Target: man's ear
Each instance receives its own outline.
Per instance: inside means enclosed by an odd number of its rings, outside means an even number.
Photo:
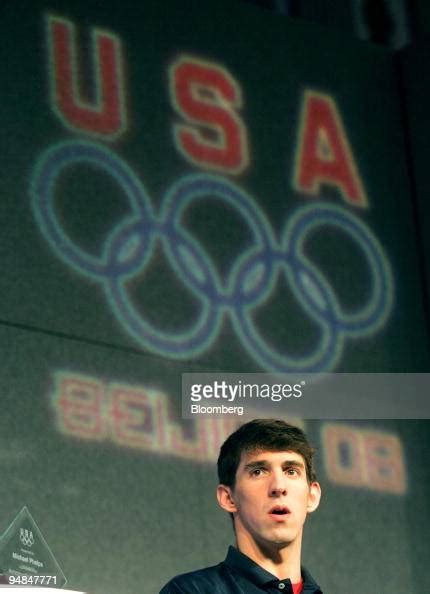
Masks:
[[[219,484],[217,488],[217,496],[218,502],[221,508],[230,513],[233,513],[237,511],[237,508],[234,502],[234,497],[233,492],[231,487],[221,484]]]
[[[321,488],[319,482],[314,482],[310,484],[308,501],[307,508],[308,513],[311,513],[317,509],[319,505],[321,497]]]

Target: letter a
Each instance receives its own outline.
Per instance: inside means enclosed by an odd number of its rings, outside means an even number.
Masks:
[[[294,186],[300,191],[316,196],[321,191],[321,184],[335,186],[341,193],[344,200],[352,205],[364,208],[367,204],[367,199],[347,138],[335,101],[329,96],[306,90],[303,106],[294,179]]]

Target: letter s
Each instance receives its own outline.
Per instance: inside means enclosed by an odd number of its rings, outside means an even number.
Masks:
[[[210,62],[183,55],[172,64],[169,71],[171,101],[177,111],[187,123],[174,125],[175,142],[178,149],[188,161],[196,165],[230,174],[239,174],[246,168],[249,162],[246,128],[236,110],[242,106],[241,88],[225,68]]]

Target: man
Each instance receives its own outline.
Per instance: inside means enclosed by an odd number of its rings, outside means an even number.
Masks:
[[[178,576],[172,580],[161,590],[160,594],[280,594],[322,594],[321,590],[308,572],[300,566],[303,528],[308,513],[313,512],[319,505],[321,490],[313,469],[313,451],[303,431],[281,420],[257,419],[243,425],[227,438],[221,448],[218,463],[219,484],[217,490],[218,504],[232,516],[237,548],[230,547],[226,559],[218,565]]]

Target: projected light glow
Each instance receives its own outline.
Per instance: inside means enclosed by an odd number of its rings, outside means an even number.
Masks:
[[[367,199],[337,106],[333,98],[326,94],[318,93],[308,89],[304,94],[299,130],[298,147],[294,175],[294,184],[297,189],[314,196],[320,192],[323,183],[335,186],[341,193],[346,202],[362,208],[366,207],[368,203]]]
[[[186,435],[183,425],[173,420],[169,408],[169,396],[152,388],[113,381],[105,382],[96,377],[64,371],[54,373],[53,389],[51,397],[58,428],[63,434],[87,441],[99,441],[108,440],[122,447],[202,462],[216,462],[220,447],[229,434],[245,421],[233,418],[197,418],[188,422],[191,432]],[[322,428],[322,450],[326,475],[332,483],[348,487],[364,488],[381,492],[400,495],[407,491],[407,482],[402,443],[395,434],[332,423],[323,423]],[[303,421],[290,418],[286,420],[305,429]],[[261,411],[256,412],[255,416],[261,416]]]
[[[99,283],[118,322],[140,347],[163,356],[184,359],[201,356],[217,339],[223,324],[228,317],[244,349],[261,369],[280,372],[317,372],[332,370],[340,360],[347,339],[369,336],[385,324],[393,305],[393,284],[390,266],[378,241],[366,224],[345,208],[320,202],[297,209],[288,214],[284,229],[277,239],[266,216],[251,195],[224,177],[207,173],[185,175],[175,181],[162,199],[159,212],[155,213],[145,187],[129,165],[111,150],[101,145],[81,140],[56,143],[44,151],[34,168],[31,185],[33,208],[38,226],[56,254],[76,272]],[[220,63],[180,53],[168,66],[168,90],[172,107],[184,122],[171,125],[175,147],[189,164],[233,175],[243,174],[251,162],[247,127],[238,113],[243,104],[243,92],[237,79]],[[84,100],[75,26],[71,21],[49,14],[46,21],[51,108],[66,128],[110,141],[118,138],[127,126],[125,79],[121,43],[118,35],[92,28],[92,46],[93,101]],[[314,197],[327,184],[336,188],[348,206],[365,208],[368,201],[335,100],[329,95],[307,89],[304,93],[292,185],[295,190]],[[132,213],[114,226],[100,247],[101,257],[92,256],[71,240],[61,225],[61,204],[57,195],[57,182],[68,167],[90,164],[111,178],[127,197]],[[186,330],[166,332],[154,326],[134,304],[127,290],[129,280],[142,280],[156,248],[160,243],[174,273],[198,302],[199,309]],[[306,245],[312,232],[330,227],[340,229],[359,248],[367,265],[370,281],[360,306],[346,312],[327,277],[306,254]],[[208,198],[222,202],[238,213],[250,230],[253,244],[231,261],[225,278],[221,278],[212,260],[203,247],[182,224],[183,213],[193,202]],[[303,314],[319,329],[314,343],[301,355],[276,350],[256,324],[256,311],[269,301],[282,274]]]
[[[379,491],[397,494],[405,494],[407,487],[407,482],[403,454],[402,444],[397,436],[390,433],[358,429],[347,425],[325,424],[322,432],[323,440],[324,461],[328,477],[335,483],[346,486],[363,487]]]
[[[54,378],[54,387],[51,400],[56,414],[58,427],[62,433],[86,440],[110,440],[118,445],[135,449],[171,455],[203,462],[216,460],[221,445],[228,435],[239,426],[239,421],[233,418],[221,419],[199,418],[191,422],[194,434],[186,436],[181,426],[172,420],[172,416],[169,410],[169,398],[164,392],[141,386],[133,386],[125,383],[115,382],[106,383],[95,377],[67,372],[56,372]]]
[[[249,152],[246,126],[238,115],[237,110],[242,107],[242,96],[241,87],[225,68],[217,64],[190,56],[181,55],[169,68],[169,85],[171,101],[177,111],[188,124],[174,124],[173,133],[176,148],[189,163],[230,174],[237,175],[245,170],[249,163]],[[212,131],[214,139],[207,138],[206,127]]]
[[[384,323],[391,306],[392,284],[389,266],[378,242],[369,229],[352,214],[334,205],[318,205],[299,208],[288,221],[280,242],[276,239],[265,215],[248,194],[225,178],[206,174],[183,176],[164,196],[159,216],[154,213],[146,190],[131,168],[110,150],[94,143],[71,141],[53,146],[43,154],[35,169],[32,185],[34,212],[40,228],[58,256],[79,273],[100,282],[117,319],[142,347],[162,355],[177,358],[187,358],[202,354],[217,338],[224,315],[229,315],[244,348],[261,367],[281,372],[300,371],[314,372],[333,368],[341,354],[345,338],[369,335]],[[114,227],[105,242],[101,257],[92,256],[85,252],[66,235],[54,208],[56,182],[67,167],[83,163],[93,164],[112,177],[128,198],[133,214]],[[156,329],[138,312],[127,293],[126,284],[133,276],[143,275],[153,253],[157,240],[161,243],[174,272],[201,303],[201,313],[186,332],[174,334]],[[372,290],[367,302],[352,314],[344,312],[333,290],[321,271],[305,257],[304,248],[308,234],[316,228],[328,225],[340,228],[356,242],[365,256],[370,272]],[[224,201],[244,218],[253,236],[253,245],[232,262],[227,278],[221,280],[210,258],[199,243],[181,224],[182,214],[192,201],[207,197]],[[301,357],[274,351],[257,332],[252,316],[253,309],[268,299],[281,272],[285,274],[295,298],[320,329],[320,339],[314,350]]]
[[[47,24],[47,36],[49,52],[51,104],[56,114],[65,126],[73,131],[80,131],[112,141],[124,132],[127,126],[127,116],[125,108],[123,66],[121,44],[118,37],[108,32],[97,29],[92,29],[93,67],[95,86],[95,98],[93,102],[83,100],[79,86],[79,62],[77,54],[76,33],[74,25],[68,20],[48,15],[46,20]]]

